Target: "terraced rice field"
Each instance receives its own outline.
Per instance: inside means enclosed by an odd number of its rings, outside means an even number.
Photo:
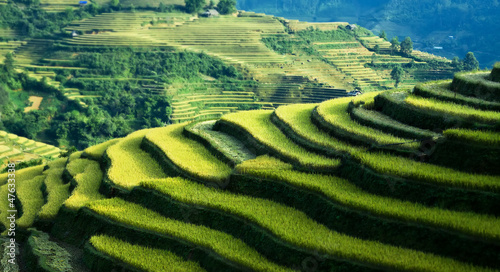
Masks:
[[[337,30],[339,26],[345,26],[349,24],[348,22],[344,22],[322,23],[301,22],[297,20],[288,20],[282,19],[284,20],[286,25],[290,28],[290,30],[295,32],[308,29],[308,28],[313,27],[314,29],[318,29],[323,31],[336,30]]]
[[[390,76],[390,71],[378,71],[365,67],[365,64],[370,63],[379,64],[398,63],[402,64],[409,63],[412,59],[382,54],[375,54],[362,45],[359,41],[343,41],[339,42],[328,42],[314,43],[315,47],[324,57],[332,62],[343,74],[346,79],[354,81],[360,87],[364,90],[376,89],[382,87],[393,87],[393,82]],[[411,78],[402,81],[401,87],[410,87],[414,85]],[[369,48],[371,41],[376,41],[375,37],[358,38],[365,42]]]
[[[83,247],[83,258],[91,271],[109,271],[114,268],[138,271],[164,271],[176,266],[176,271],[297,271],[307,269],[313,260],[319,272],[341,267],[345,271],[499,271],[500,225],[497,203],[500,199],[500,174],[497,168],[500,156],[500,130],[495,122],[476,123],[472,127],[466,122],[436,132],[422,126],[420,122],[457,119],[454,112],[425,110],[428,115],[410,115],[403,119],[394,108],[402,105],[420,112],[413,101],[422,101],[445,108],[448,95],[436,93],[429,99],[400,90],[396,90],[316,103],[281,106],[274,110],[260,110],[229,113],[209,125],[212,132],[204,135],[199,130],[208,123],[192,124],[182,123],[160,128],[137,131],[124,138],[110,141],[43,166],[28,168],[17,173],[17,208],[23,211],[18,227],[41,226],[54,237]],[[0,174],[0,196],[7,196],[7,174]],[[229,163],[228,152],[232,147],[243,155]],[[426,84],[428,90],[434,83],[446,89],[451,86],[436,82]],[[3,134],[4,139],[17,140],[16,135]],[[492,114],[480,109],[473,109],[478,113]],[[0,207],[7,207],[8,202],[0,201]],[[470,160],[455,160],[464,155]],[[43,197],[42,188],[48,192],[48,197]]]
[[[18,160],[23,161],[45,157],[55,158],[59,156],[61,150],[54,146],[39,142],[36,142],[20,136],[2,131],[0,131],[0,159],[2,169],[10,161],[14,162]]]
[[[292,103],[315,103],[346,95],[344,90],[351,90],[356,86],[366,91],[373,91],[392,87],[393,82],[390,78],[390,70],[375,71],[362,65],[372,61],[371,52],[357,41],[337,43],[333,42],[313,45],[334,65],[327,63],[318,57],[305,54],[281,55],[267,48],[261,41],[263,37],[285,36],[293,40],[293,36],[285,32],[285,25],[298,31],[311,27],[327,30],[333,30],[346,22],[322,23],[309,23],[283,19],[267,15],[242,12],[235,16],[222,16],[215,18],[201,18],[180,12],[162,13],[147,11],[105,13],[73,23],[64,29],[69,34],[76,31],[77,36],[56,41],[60,49],[55,55],[45,53],[55,41],[42,39],[32,39],[16,49],[16,64],[38,80],[46,76],[49,84],[58,87],[60,83],[56,81],[54,71],[63,69],[70,70],[78,69],[84,71],[83,67],[72,67],[74,55],[62,54],[65,46],[72,47],[78,46],[82,52],[106,45],[121,47],[152,48],[160,48],[169,50],[203,52],[234,66],[244,73],[247,78],[258,82],[258,86],[249,88],[240,93],[224,93],[217,85],[213,90],[198,88],[192,95],[173,94],[173,113],[170,120],[174,123],[196,120],[218,118],[239,108],[253,108],[274,109],[280,105]],[[85,91],[67,87],[62,93],[70,100],[79,99],[80,106],[87,107],[86,100],[98,97],[86,95]],[[409,59],[384,55],[379,55],[374,63],[408,63]],[[56,9],[73,5],[65,0],[49,3],[41,2],[49,8]],[[153,84],[154,94],[162,95],[171,91],[162,86],[158,87]],[[416,83],[414,78],[406,76],[401,86],[411,87]],[[361,37],[368,43],[378,43],[377,37]],[[333,46],[337,49],[324,49]]]
[[[500,152],[500,131],[496,123],[474,123],[476,127],[469,127],[465,121],[452,128],[435,131],[420,127],[422,120],[456,119],[453,112],[424,110],[428,115],[400,117],[393,109],[399,105],[415,108],[414,100],[446,104],[447,96],[436,92],[431,100],[396,90],[316,103],[281,106],[274,110],[258,110],[226,114],[218,121],[191,124],[185,123],[134,132],[127,137],[110,141],[43,166],[28,168],[17,173],[17,208],[23,210],[18,227],[41,226],[54,237],[83,247],[83,257],[91,271],[109,271],[114,268],[138,271],[164,271],[176,266],[176,271],[297,271],[307,269],[312,261],[319,272],[341,267],[345,271],[499,271],[500,225],[497,203],[500,199],[500,174],[497,168]],[[7,174],[0,174],[0,196],[7,196]],[[244,155],[230,163],[227,159],[232,148]],[[449,84],[426,83],[428,89],[434,84],[449,88]],[[15,140],[17,136],[4,134],[3,138]],[[465,154],[470,160],[455,160]],[[48,198],[43,197],[42,188],[48,191]],[[0,201],[0,207],[7,207],[8,202]],[[485,114],[490,112],[474,109]]]

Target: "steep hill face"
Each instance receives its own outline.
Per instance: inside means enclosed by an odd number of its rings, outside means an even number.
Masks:
[[[139,130],[123,138],[112,140],[40,166],[14,171],[16,193],[12,195],[10,175],[0,174],[0,219],[5,236],[12,227],[9,217],[13,209],[18,210],[16,240],[21,246],[26,271],[36,271],[37,267],[65,266],[70,272],[79,255],[91,271],[333,271],[498,271],[500,247],[500,169],[500,83],[491,80],[498,71],[457,74],[454,79],[420,84],[413,89],[398,89],[330,100],[320,103],[281,106],[275,110],[253,110],[228,114],[217,120],[176,124],[158,128]],[[29,228],[33,226],[50,234],[52,252],[37,250],[46,235]],[[74,244],[72,254],[63,249],[53,241]]]
[[[378,1],[347,1],[343,0],[291,1],[284,0],[270,1],[262,1],[246,0],[238,2],[240,9],[269,13],[309,21],[346,21],[359,24],[377,32],[384,30],[391,36],[411,36],[416,43],[418,49],[432,50],[434,46],[445,48],[432,52],[451,58],[455,56],[463,57],[468,51],[473,51],[483,67],[491,67],[494,61],[500,59],[497,49],[500,45],[498,35],[500,28],[499,20],[497,15],[500,11],[500,5],[498,1],[478,1],[474,0],[460,1],[435,1],[431,0],[417,1],[384,0]]]

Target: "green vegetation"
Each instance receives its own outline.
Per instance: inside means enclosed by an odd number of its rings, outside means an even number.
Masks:
[[[289,139],[276,127],[271,123],[270,118],[273,111],[259,110],[257,111],[253,111],[229,114],[224,116],[221,120],[228,122],[247,131],[254,138],[262,144],[268,149],[271,150],[287,159],[295,162],[301,167],[326,170],[329,169],[334,169],[340,164],[339,160],[329,158],[312,153],[294,143]]]
[[[359,142],[363,142],[366,144],[376,144],[380,145],[389,144],[402,144],[403,147],[412,148],[416,148],[418,144],[412,143],[412,139],[399,138],[375,129],[363,126],[357,123],[351,119],[347,111],[349,103],[352,100],[355,104],[363,101],[369,104],[378,93],[370,93],[359,97],[353,98],[344,98],[332,100],[320,104],[317,108],[318,113],[328,124],[332,126],[331,132],[347,139],[354,139]]]
[[[206,271],[193,261],[186,261],[182,258],[170,252],[163,250],[146,247],[138,245],[134,245],[115,238],[103,235],[91,237],[89,241],[97,250],[116,259],[146,271],[157,272],[163,272],[167,268],[182,272],[185,271],[199,272]]]
[[[204,0],[185,0],[185,7],[187,12],[190,13],[195,13],[197,12],[204,6],[205,2]]]
[[[499,62],[495,63],[495,64],[491,73],[491,78],[493,81],[500,82],[500,62]]]
[[[120,139],[114,139],[103,143],[90,147],[84,150],[84,154],[89,157],[95,160],[101,159],[105,151],[111,146],[117,143]]]
[[[228,179],[232,169],[213,155],[201,144],[183,136],[183,131],[186,124],[181,124],[171,125],[165,128],[160,128],[153,130],[144,137],[147,140],[157,147],[167,156],[169,160],[183,171],[194,178],[215,183],[223,183]]]
[[[495,100],[493,101],[500,102],[500,82],[497,82],[488,80],[491,74],[491,73],[483,71],[477,71],[475,72],[465,72],[456,74],[451,84],[450,89],[455,92],[463,94],[463,95],[475,97],[488,101]]]
[[[476,144],[485,145],[491,147],[500,147],[500,133],[496,132],[486,131],[476,131],[464,129],[449,129],[442,132],[447,138]]]
[[[427,98],[427,99],[412,95],[409,95],[405,100],[405,102],[411,105],[424,110],[438,112],[453,116],[458,116],[471,121],[494,124],[500,122],[500,112],[492,111],[483,111],[475,109],[471,107],[453,103],[439,101],[434,99]]]
[[[256,251],[248,246],[240,240],[225,233],[204,227],[170,219],[162,216],[150,210],[144,208],[139,205],[124,201],[123,199],[114,198],[93,202],[87,205],[90,209],[115,221],[152,231],[158,233],[172,236],[182,240],[188,241],[198,246],[208,248],[212,250],[222,257],[258,271],[292,271],[270,262]]]
[[[62,272],[71,271],[74,269],[71,264],[71,254],[66,250],[53,241],[51,241],[49,235],[46,233],[41,232],[34,229],[30,229],[30,235],[27,242],[28,252],[26,258],[30,258],[29,260],[30,270],[40,269],[40,267],[54,271]]]
[[[443,81],[437,81],[422,83],[417,85],[412,93],[421,97],[429,98],[461,104],[483,110],[493,110],[497,111],[500,110],[500,103],[483,100],[478,98],[465,96],[457,93],[450,90],[450,80]]]
[[[104,196],[99,193],[99,187],[103,178],[103,174],[98,163],[93,161],[87,165],[82,173],[77,174],[74,178],[76,182],[76,188],[72,192],[69,198],[64,202],[64,206],[72,210],[76,210],[90,202],[104,198]]]
[[[420,79],[448,79],[454,71],[479,67],[472,53],[452,61],[413,49],[411,38],[389,43],[385,31],[376,36],[363,27],[345,22],[311,23],[243,11],[233,14],[235,2],[231,0],[216,2],[171,0],[98,0],[81,7],[63,0],[18,1],[0,4],[0,81],[0,155],[5,173],[0,174],[0,230],[7,239],[12,223],[8,213],[17,209],[17,235],[23,253],[17,257],[27,270],[36,270],[48,263],[64,270],[80,270],[69,265],[85,263],[90,271],[134,270],[140,271],[233,271],[334,271],[498,271],[500,203],[498,70],[458,73],[453,81],[425,82],[410,90]],[[203,8],[217,6],[221,16],[207,17],[194,15]],[[50,237],[30,228],[34,226],[50,233]],[[60,242],[72,256],[49,240]],[[352,90],[360,90],[365,94],[352,97]],[[389,91],[394,84],[403,88]],[[23,164],[8,163],[25,159]]]
[[[44,199],[42,193],[40,189],[45,178],[43,175],[34,178],[30,180],[25,180],[21,182],[17,181],[17,197],[21,203],[23,212],[21,217],[16,222],[19,227],[23,228],[27,228],[32,225],[39,211],[44,204]]]
[[[38,214],[38,217],[45,220],[54,219],[57,215],[60,208],[63,204],[66,199],[70,196],[69,189],[70,184],[64,184],[62,177],[63,173],[65,169],[65,165],[67,161],[65,158],[57,160],[50,164],[49,163],[50,168],[43,173],[46,174],[44,184],[45,182],[46,191],[48,195],[47,197],[47,201],[41,208]]]
[[[428,208],[422,205],[369,194],[353,185],[346,180],[334,177],[324,175],[304,173],[292,170],[292,166],[266,156],[262,156],[254,160],[249,160],[237,166],[236,170],[240,173],[262,178],[285,182],[300,187],[319,192],[331,199],[345,206],[370,212],[376,214],[407,221],[417,222],[446,228],[460,231],[475,236],[496,239],[500,238],[500,229],[498,229],[498,219],[492,216],[486,216],[463,212],[454,212],[436,208]],[[482,224],[489,224],[488,227]]]
[[[310,114],[315,105],[299,104],[280,108],[277,112],[278,117],[291,127],[293,131],[308,141],[322,146],[326,148],[350,153],[353,157],[361,163],[381,173],[408,178],[425,182],[475,189],[490,190],[498,191],[499,188],[498,177],[486,175],[475,175],[447,168],[415,161],[407,158],[394,156],[382,153],[368,152],[363,151],[363,149],[354,147],[329,136],[326,132],[322,131],[315,127],[310,120]],[[338,100],[333,100],[324,103],[329,104]]]
[[[425,139],[431,137],[436,137],[440,135],[427,130],[424,130],[411,126],[405,124],[394,120],[383,114],[377,111],[373,110],[368,110],[362,107],[355,107],[350,111],[351,118],[361,124],[381,130],[388,132],[396,136],[409,138],[420,139]]]
[[[236,12],[236,0],[220,0],[218,4],[217,3],[217,8],[221,15],[222,14],[231,14],[235,12]]]
[[[141,180],[160,178],[165,178],[166,176],[158,162],[154,160],[151,156],[140,148],[141,143],[144,136],[150,132],[147,130],[140,130],[142,131],[137,131],[124,138],[120,141],[107,149],[106,154],[109,158],[111,165],[107,173],[107,177],[115,184],[123,188],[129,189],[139,184]]]
[[[402,269],[426,269],[440,271],[451,269],[465,270],[472,267],[454,261],[410,250],[389,246],[375,242],[357,239],[332,231],[308,218],[302,213],[288,207],[266,200],[228,194],[190,182],[178,179],[164,182],[151,182],[144,184],[171,196],[177,199],[181,198],[199,205],[206,205],[245,217],[255,222],[289,243],[306,248],[316,249],[329,255],[369,263],[374,262],[385,267],[398,267]],[[376,256],[375,252],[384,251],[385,254]],[[294,235],[299,232],[302,235]],[[416,257],[419,261],[415,262]]]

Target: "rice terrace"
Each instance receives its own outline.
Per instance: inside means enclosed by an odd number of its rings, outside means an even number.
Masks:
[[[2,248],[0,267],[3,271],[91,272],[154,271],[500,271],[500,63],[481,71],[473,53],[451,60],[414,49],[410,36],[399,42],[350,22],[307,22],[236,9],[236,1],[162,0],[94,0],[88,1],[0,0],[0,225]]]

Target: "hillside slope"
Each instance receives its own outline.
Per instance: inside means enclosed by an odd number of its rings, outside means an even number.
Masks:
[[[32,226],[49,233],[56,242],[66,241],[80,248],[86,264],[91,271],[225,271],[413,271],[499,271],[500,227],[498,204],[500,195],[500,83],[494,81],[497,69],[492,72],[457,74],[454,80],[419,84],[412,90],[398,89],[317,103],[282,106],[274,110],[254,110],[228,114],[210,124],[184,123],[137,131],[125,137],[101,144],[41,166],[16,171],[16,201],[7,201],[9,183],[7,174],[0,175],[1,221],[6,230],[10,227],[8,206],[18,209],[16,238],[27,255],[41,262],[22,262],[33,272],[35,266],[52,265],[36,251],[32,241],[41,234],[28,227]],[[58,259],[72,264],[68,255],[59,255]]]
[[[431,0],[417,1],[383,0],[372,1],[364,0],[355,1],[339,0],[292,1],[286,0],[271,1],[240,0],[238,4],[238,8],[251,11],[268,13],[295,19],[320,22],[347,21],[361,25],[377,33],[383,29],[391,36],[403,37],[410,36],[416,44],[416,48],[445,56],[450,59],[457,56],[462,58],[469,51],[474,52],[482,67],[491,67],[500,57],[497,51],[500,41],[497,34],[499,30],[499,20],[497,15],[500,11],[499,1],[481,1],[475,0],[453,1],[435,1]],[[434,46],[443,47],[443,50],[433,50]]]

